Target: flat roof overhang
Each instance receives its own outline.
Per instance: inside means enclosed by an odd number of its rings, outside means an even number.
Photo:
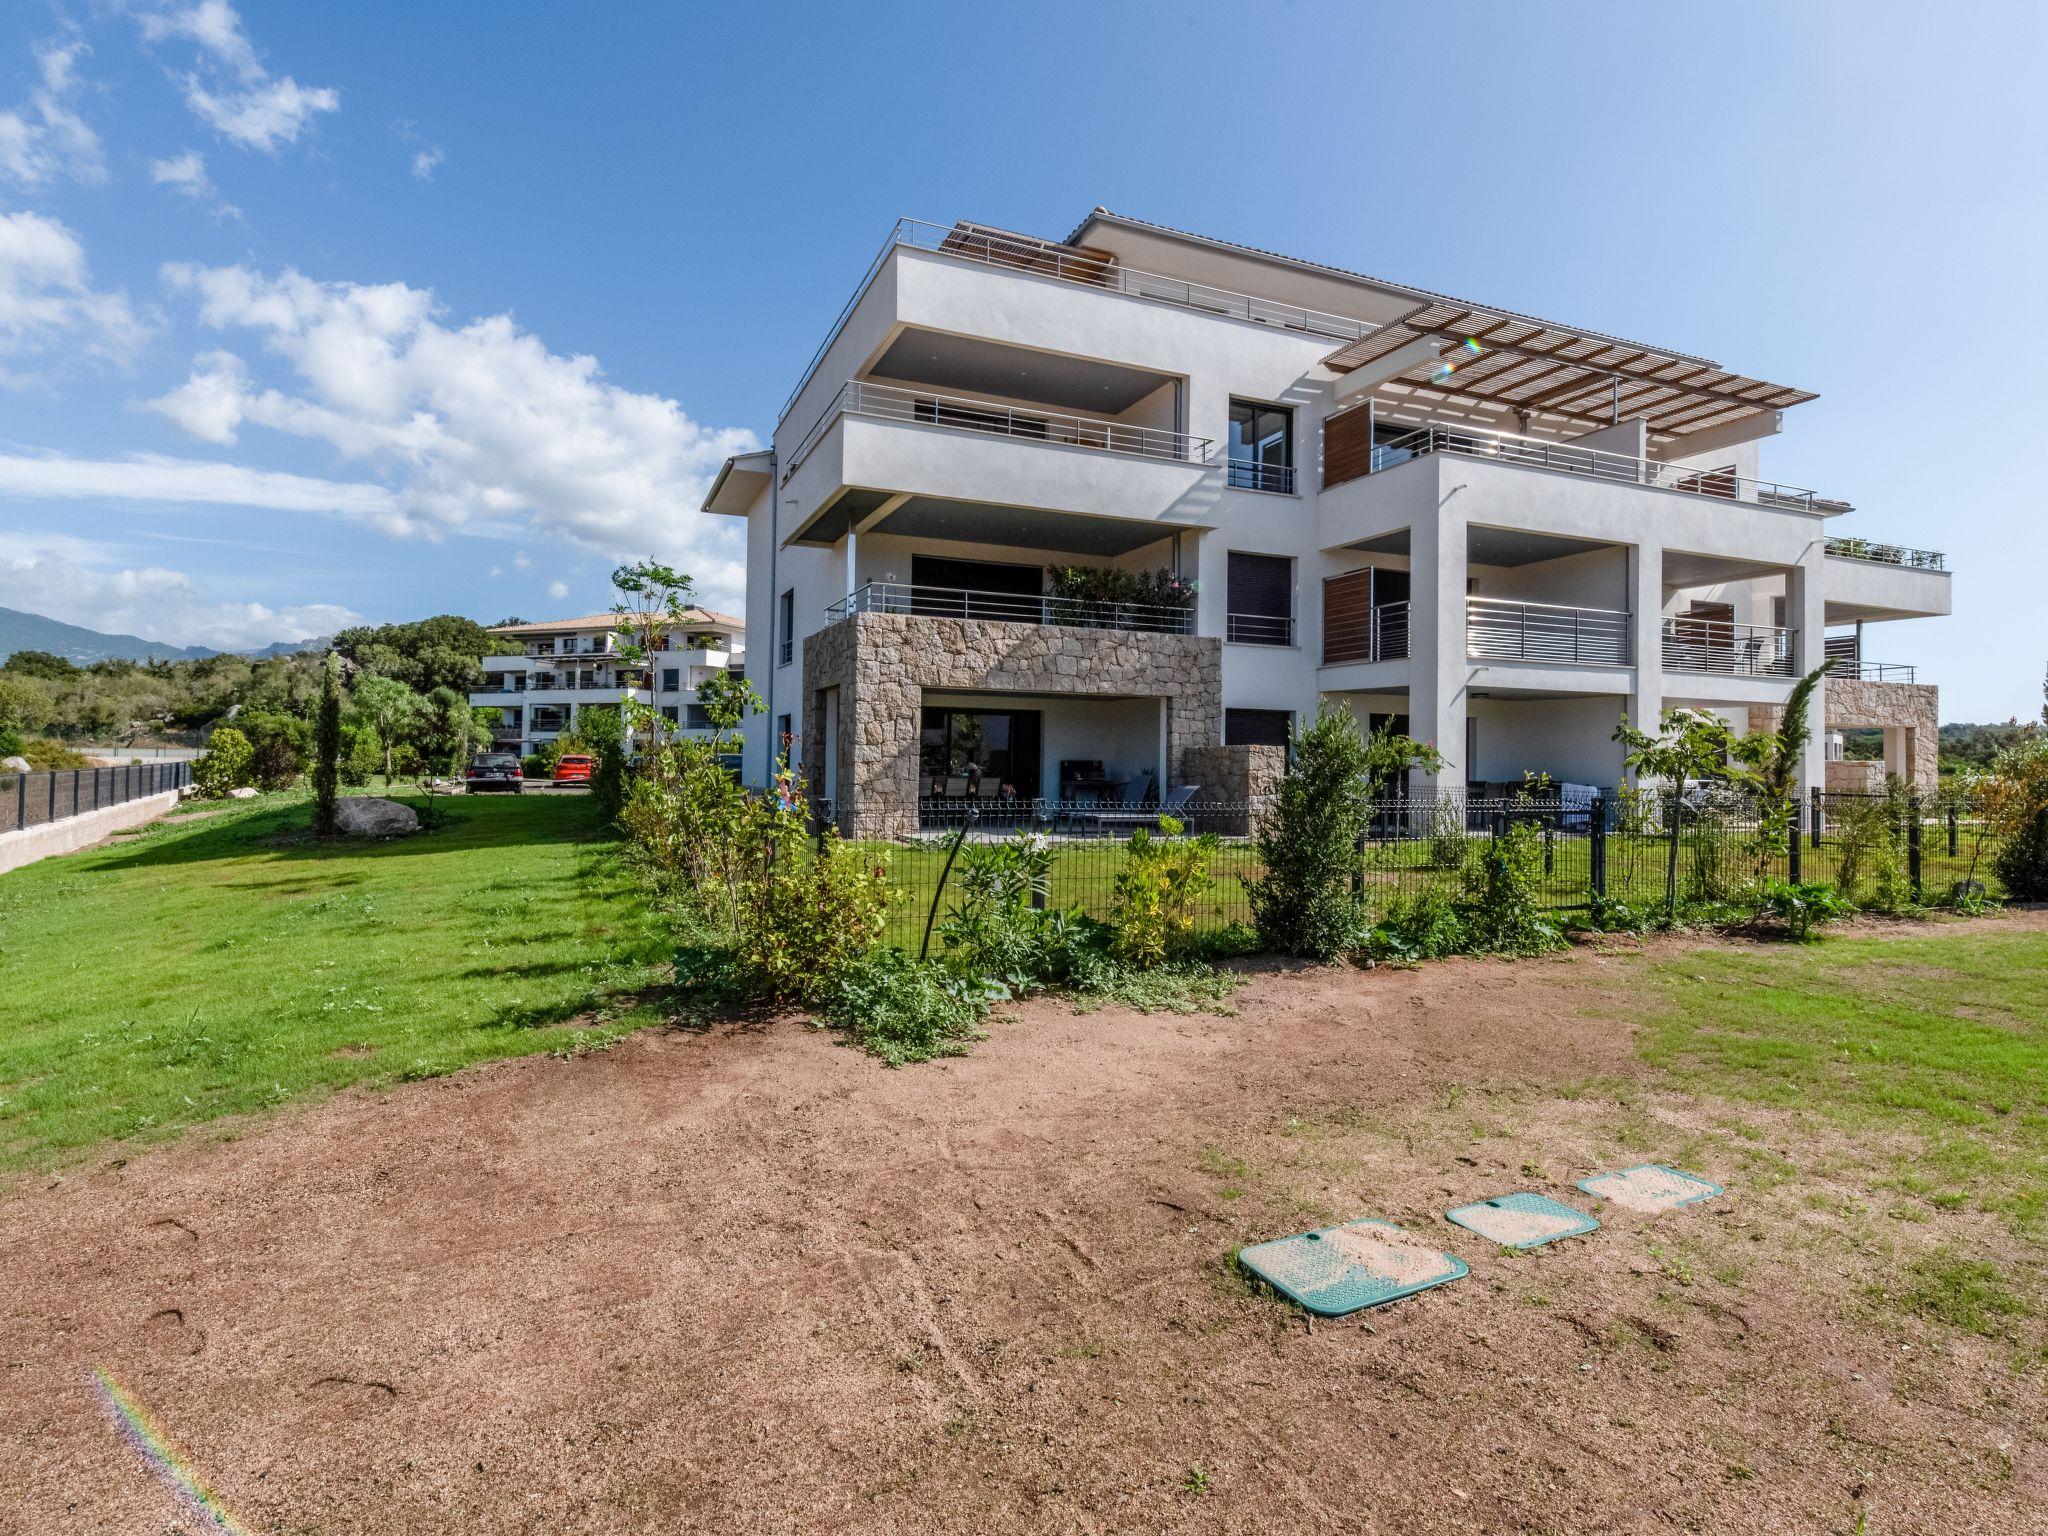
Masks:
[[[842,491],[786,543],[830,547],[851,530],[860,535],[882,534],[945,541],[986,544],[1105,557],[1127,553],[1186,531],[1200,531],[1210,526],[1204,523],[1104,517],[1097,515],[915,495],[850,486]]]

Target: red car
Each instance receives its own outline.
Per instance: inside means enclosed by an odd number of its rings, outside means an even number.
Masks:
[[[557,759],[553,772],[553,780],[556,784],[589,783],[594,767],[594,758],[588,755],[576,754],[566,754]]]

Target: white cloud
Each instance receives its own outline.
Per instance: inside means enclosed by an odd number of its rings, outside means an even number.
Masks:
[[[22,106],[0,111],[0,177],[26,187],[38,187],[62,175],[93,185],[106,177],[98,136],[69,103],[78,86],[76,59],[87,50],[81,42],[52,42],[36,47],[39,83]]]
[[[61,455],[0,454],[0,496],[32,500],[125,500],[269,508],[282,511],[332,514],[361,520],[395,531],[406,531],[406,522],[388,490],[376,484],[334,481],[231,464],[140,453],[117,459],[82,459]]]
[[[491,578],[501,578],[504,573],[503,567],[495,564],[489,568],[487,575]]]
[[[292,76],[271,77],[243,28],[238,12],[224,0],[197,0],[138,12],[144,36],[151,41],[177,39],[192,42],[198,51],[201,69],[185,75],[186,103],[200,117],[235,144],[271,153],[295,141],[317,114],[339,110],[339,93],[330,87],[302,87]]]
[[[434,172],[446,159],[445,151],[439,146],[435,145],[415,153],[412,162],[412,173],[417,179],[430,180]]]
[[[83,247],[74,232],[57,220],[30,212],[0,213],[0,384],[25,382],[22,375],[10,371],[10,361],[83,352],[121,365],[131,361],[149,336],[149,325],[135,313],[125,292],[94,290]]]
[[[186,383],[148,405],[202,440],[230,444],[247,424],[319,441],[393,481],[396,516],[385,524],[431,535],[460,530],[506,532],[521,526],[617,557],[658,556],[691,571],[706,599],[735,604],[744,586],[741,530],[695,510],[724,457],[757,446],[745,430],[708,428],[692,421],[675,401],[609,384],[594,357],[556,355],[506,314],[444,326],[432,293],[400,284],[320,283],[289,269],[275,278],[241,267],[172,266],[164,270],[172,289],[196,296],[203,324],[250,331],[297,377],[296,391],[257,385],[244,358],[221,350],[200,355]]]
[[[569,593],[569,585],[559,580],[549,582],[545,590],[548,597],[557,600],[566,598]]]
[[[162,567],[127,565],[116,548],[60,535],[0,533],[0,604],[104,631],[130,633],[171,644],[231,649],[258,648],[277,641],[300,641],[361,621],[359,615],[340,605],[314,604],[274,608],[255,601],[220,601],[186,573]]]

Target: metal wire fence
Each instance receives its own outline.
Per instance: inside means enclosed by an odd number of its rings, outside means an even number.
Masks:
[[[1678,805],[1674,861],[1670,797],[1648,792],[1581,799],[1475,796],[1455,791],[1375,801],[1353,864],[1352,887],[1359,901],[1375,913],[1429,890],[1459,900],[1481,878],[1496,840],[1523,826],[1540,855],[1533,894],[1539,906],[1561,912],[1588,908],[1597,898],[1649,909],[1664,903],[1671,884],[1683,904],[1732,901],[1765,881],[1827,882],[1856,900],[1949,899],[1965,879],[1993,889],[1991,844],[1968,806],[1893,796],[1820,795],[1772,828],[1750,797],[1700,787]],[[950,875],[965,844],[1024,836],[1044,838],[1052,858],[1043,904],[1108,919],[1135,832],[1157,833],[1163,808],[1038,802],[990,805],[930,800],[921,806],[919,835],[859,845],[887,855],[891,888],[890,941],[914,949],[934,911],[942,919],[959,899]],[[1270,808],[1262,802],[1210,800],[1168,810],[1190,834],[1214,834],[1209,886],[1195,908],[1197,932],[1213,932],[1253,919],[1246,883],[1265,873],[1254,832]],[[819,831],[832,819],[829,801],[817,801]]]
[[[23,830],[126,802],[176,790],[191,782],[190,762],[161,762],[110,767],[0,774],[0,833]]]

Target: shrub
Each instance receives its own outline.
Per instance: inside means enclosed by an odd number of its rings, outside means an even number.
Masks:
[[[209,750],[194,761],[192,769],[193,781],[202,795],[208,798],[222,798],[232,789],[247,783],[252,754],[249,741],[240,730],[232,726],[223,726],[214,731],[209,741]]]
[[[1142,966],[1158,964],[1179,955],[1193,930],[1195,902],[1214,885],[1210,865],[1219,842],[1215,835],[1183,836],[1183,823],[1162,814],[1159,837],[1141,829],[1133,834],[1113,886],[1110,921],[1112,952],[1120,958]]]
[[[18,754],[28,762],[32,771],[48,771],[78,769],[87,766],[87,759],[85,755],[61,743],[43,738],[28,738],[20,741]]]
[[[1560,926],[1536,905],[1543,854],[1541,833],[1534,823],[1521,821],[1509,824],[1501,834],[1481,845],[1466,872],[1466,891],[1471,903],[1465,924],[1471,946],[1487,952],[1514,955],[1536,954],[1561,947],[1564,941]]]
[[[628,793],[627,744],[623,721],[617,708],[594,706],[579,711],[579,732],[594,758],[590,784],[590,793],[605,823],[609,825],[618,819],[625,806]]]
[[[1469,843],[1464,805],[1454,797],[1440,796],[1434,802],[1430,815],[1428,842],[1430,865],[1442,869],[1462,869]]]
[[[537,751],[528,755],[522,759],[522,773],[526,779],[551,779],[553,771],[553,762],[546,752]]]
[[[1473,946],[1463,917],[1446,889],[1433,883],[1414,893],[1396,894],[1383,917],[1367,934],[1362,950],[1367,959],[1407,963],[1468,952]]]
[[[965,1053],[982,1034],[978,1027],[995,998],[989,989],[978,987],[942,962],[915,959],[891,947],[875,947],[837,968],[820,990],[819,1010],[822,1021],[846,1031],[851,1039],[892,1067]]]
[[[341,733],[341,703],[337,657],[330,651],[324,666],[322,692],[316,716],[314,767],[315,813],[315,833],[319,836],[333,836],[337,832],[336,801],[340,780]]]
[[[364,787],[383,767],[383,747],[375,729],[368,725],[358,727],[339,766],[339,777],[342,785],[353,788]]]
[[[306,771],[312,752],[312,728],[307,721],[293,715],[268,711],[242,711],[235,719],[234,726],[245,738],[251,751],[248,769],[249,781],[262,790],[275,791],[291,787]]]
[[[2037,813],[2000,847],[1994,859],[1994,870],[2011,899],[2026,901],[2048,900],[2048,808]]]
[[[971,843],[964,847],[949,883],[959,897],[939,927],[948,963],[962,975],[998,981],[1015,993],[1063,979],[1068,967],[1066,954],[1073,918],[1034,907],[1033,898],[1044,901],[1054,856],[1048,840],[1040,834],[1022,834],[1006,841]]]
[[[1995,857],[1994,868],[2013,900],[2048,900],[2048,736],[2037,732],[2009,745],[1995,756],[1989,771],[1975,784],[1986,828],[2003,841]]]
[[[1794,883],[1787,881],[1769,881],[1757,889],[1756,902],[1759,911],[1778,920],[1794,942],[1805,943],[1814,940],[1816,927],[1853,911],[1852,904],[1845,900],[1829,885],[1818,883]]]

